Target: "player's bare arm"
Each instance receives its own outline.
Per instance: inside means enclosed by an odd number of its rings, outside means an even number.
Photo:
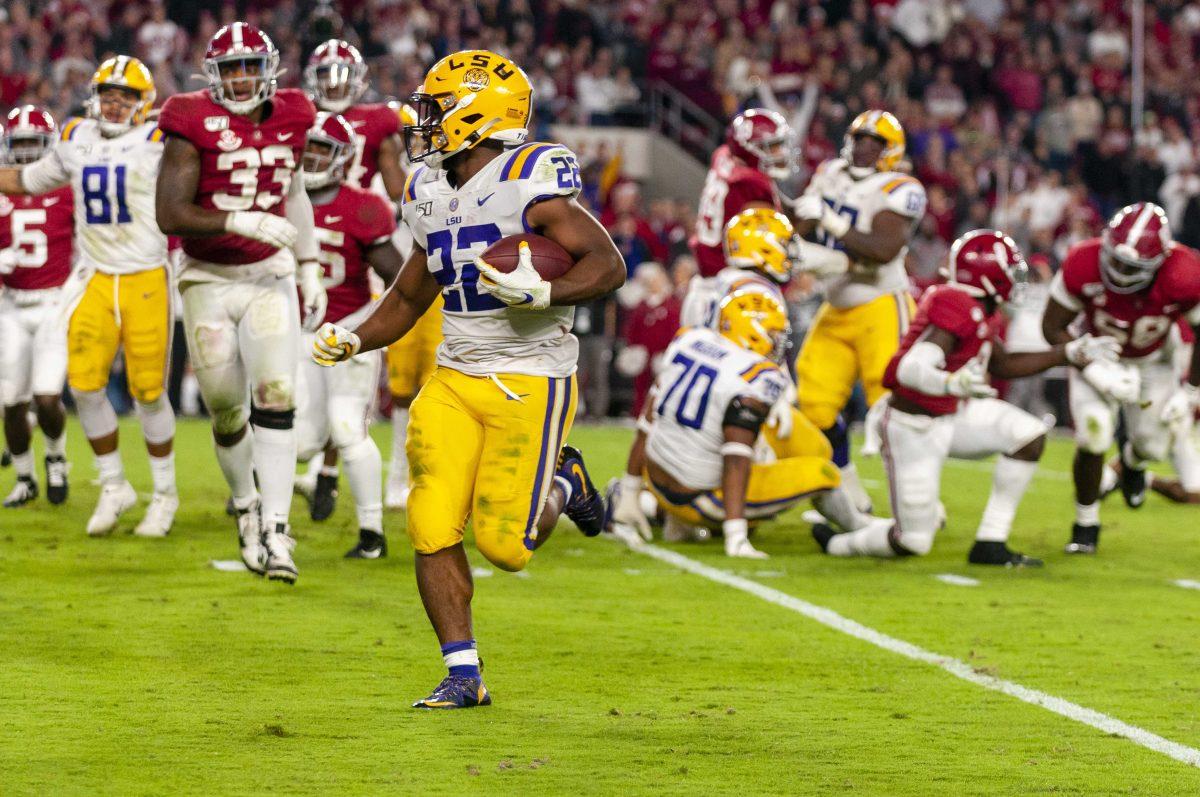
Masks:
[[[0,169],[0,194],[15,195],[22,195],[27,193],[21,179],[21,173],[22,169],[18,167],[6,167]]]
[[[401,165],[401,159],[402,145],[398,135],[391,135],[381,141],[378,154],[378,169],[382,179],[385,190],[392,201],[398,201],[402,194],[406,175]]]
[[[416,245],[391,286],[368,318],[353,331],[360,341],[359,351],[368,351],[385,347],[404,336],[432,304],[440,289],[436,281],[428,269],[425,250]]]
[[[557,197],[533,205],[528,211],[527,220],[534,230],[562,246],[575,259],[575,265],[567,273],[551,282],[551,305],[573,305],[599,298],[615,291],[624,284],[626,273],[624,261],[608,233],[595,218],[573,199]]]
[[[1069,325],[1075,320],[1077,312],[1066,307],[1052,298],[1048,302],[1042,318],[1042,333],[1047,342],[1053,345],[1064,344],[1070,341],[1072,337],[1068,330]]]
[[[226,212],[202,208],[194,202],[199,179],[201,165],[199,152],[193,144],[177,136],[167,135],[156,189],[156,217],[159,227],[165,234],[190,237],[219,235],[225,232]]]
[[[1056,345],[1047,351],[1029,352],[1010,352],[997,342],[994,346],[988,368],[989,374],[999,379],[1014,379],[1039,374],[1051,368],[1069,364],[1065,344]]]
[[[749,429],[736,426],[724,426],[723,431],[725,443],[722,447],[723,460],[722,483],[722,495],[725,508],[726,521],[744,519],[745,501],[757,433]],[[762,403],[751,399],[741,399],[742,403],[765,417],[770,407]]]
[[[895,259],[907,243],[914,220],[892,211],[880,211],[874,218],[871,232],[863,232],[851,227],[840,240],[849,254],[860,262],[868,266],[888,263]]]
[[[388,287],[392,286],[403,267],[404,261],[400,253],[390,239],[374,245],[364,251],[364,256],[367,262]]]

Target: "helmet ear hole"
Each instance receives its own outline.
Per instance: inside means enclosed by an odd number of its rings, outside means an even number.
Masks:
[[[463,117],[462,121],[467,124],[473,124],[477,122],[482,118],[482,114],[475,113]],[[455,132],[458,132],[457,128]]]

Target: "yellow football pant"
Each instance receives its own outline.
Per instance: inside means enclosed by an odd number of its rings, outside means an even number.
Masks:
[[[123,344],[129,390],[135,400],[144,404],[153,402],[162,395],[167,377],[173,325],[170,289],[166,266],[128,275],[113,275],[95,272],[71,315],[68,330],[68,381],[73,390],[98,392],[107,386],[111,367],[119,346]]]
[[[863,383],[868,406],[873,405],[886,391],[882,383],[884,373],[916,311],[916,305],[911,296],[905,292],[885,295],[859,306],[841,309],[826,303],[822,304],[799,353],[796,368],[800,409],[819,429],[828,429],[835,424],[837,417],[849,399],[856,381]]]
[[[481,377],[438,366],[411,406],[406,445],[411,489],[407,507],[409,535],[416,552],[430,554],[461,543],[468,518],[472,519],[476,547],[493,565],[508,571],[520,571],[531,558],[537,535],[536,524],[550,490],[559,452],[572,424],[576,406],[577,384],[574,376],[562,378],[509,374]]]
[[[443,301],[440,294],[430,307],[405,336],[387,348],[388,383],[391,394],[403,398],[414,397],[433,372],[436,364],[436,351],[443,338],[441,309]]]

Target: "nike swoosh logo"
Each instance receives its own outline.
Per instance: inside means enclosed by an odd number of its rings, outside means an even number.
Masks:
[[[491,192],[487,196],[477,199],[478,206],[482,206],[493,196],[495,192]]]
[[[342,219],[342,216],[338,215],[339,216],[330,216],[326,217],[326,223],[336,223]]]
[[[278,141],[288,141],[293,135],[292,131],[287,133],[278,133]]]
[[[511,395],[506,395],[506,400],[509,401],[518,400],[529,396],[531,394],[516,394],[516,399]]]
[[[521,303],[530,303],[535,299],[531,294],[526,292],[524,295],[524,299]]]
[[[587,484],[584,472],[578,463],[572,462],[570,469],[571,473],[578,478],[581,486],[583,495],[579,496],[582,498],[586,497],[587,489]]]
[[[43,200],[44,207],[48,207],[58,203],[60,198],[51,198]]]

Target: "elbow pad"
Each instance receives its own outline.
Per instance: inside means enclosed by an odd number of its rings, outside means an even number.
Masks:
[[[947,380],[949,375],[945,370],[945,352],[937,345],[928,341],[919,341],[912,346],[899,362],[896,373],[897,378],[901,385],[920,393],[932,396],[947,396]]]
[[[723,418],[723,426],[729,426],[744,429],[757,434],[766,418],[767,411],[751,405],[744,401],[742,397],[736,397],[728,406]]]

